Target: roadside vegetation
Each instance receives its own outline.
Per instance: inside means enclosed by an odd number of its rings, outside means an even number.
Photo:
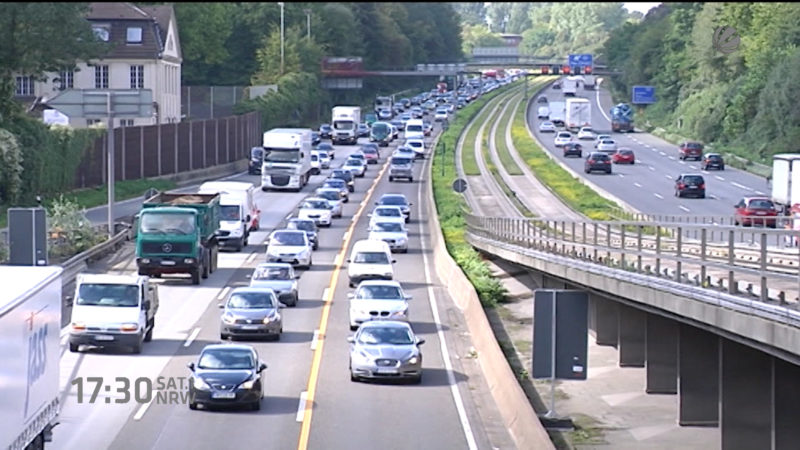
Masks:
[[[509,99],[507,108],[498,119],[498,124],[495,135],[495,147],[497,151],[498,158],[509,175],[523,175],[522,171],[513,158],[506,143],[506,127],[511,118],[514,111],[519,105],[522,100],[521,98],[522,94],[520,93]]]

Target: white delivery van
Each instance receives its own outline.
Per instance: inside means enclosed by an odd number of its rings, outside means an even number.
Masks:
[[[258,230],[260,226],[260,211],[255,201],[255,188],[251,183],[228,181],[215,181],[203,183],[197,193],[204,194],[220,193],[220,207],[221,211],[220,224],[220,234],[218,238],[220,246],[233,246],[238,252],[247,245],[250,232]]]
[[[393,280],[393,269],[392,264],[396,262],[392,257],[391,250],[388,244],[383,241],[371,240],[361,240],[354,243],[350,256],[347,261],[348,265],[349,287],[354,287],[363,280],[376,279]]]
[[[424,139],[424,129],[425,131],[424,123],[422,119],[412,119],[407,122],[404,132],[405,139],[412,139],[416,138],[420,139]]]
[[[539,106],[538,108],[538,112],[537,117],[541,119],[548,119],[550,114],[550,108],[547,106]]]

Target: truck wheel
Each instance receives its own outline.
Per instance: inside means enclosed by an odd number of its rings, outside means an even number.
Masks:
[[[155,320],[154,317],[149,328],[144,338],[145,343],[146,342],[150,342],[152,340],[153,332],[155,324]]]
[[[199,285],[200,283],[201,275],[202,271],[202,267],[197,267],[192,271],[191,276],[192,284],[195,285]]]
[[[209,276],[209,259],[211,258],[207,258],[207,259],[202,266],[202,270],[201,275],[203,279],[207,279]]]
[[[212,271],[216,271],[218,268],[218,261],[219,247],[214,245],[213,249],[211,261],[212,269]]]

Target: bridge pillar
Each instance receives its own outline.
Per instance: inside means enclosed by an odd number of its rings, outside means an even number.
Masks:
[[[618,320],[619,322],[618,304],[615,302],[598,295],[590,293],[589,297],[591,314],[590,325],[595,333],[596,345],[612,346],[617,347],[618,341]]]
[[[772,449],[773,399],[773,358],[758,350],[723,338],[722,343],[721,372],[721,414],[720,418],[721,430],[721,448],[726,450],[745,449]],[[783,395],[776,391],[775,396]]]
[[[647,314],[643,311],[627,306],[619,305],[619,330],[618,334],[619,340],[619,367],[645,367],[645,346],[646,336]]]
[[[774,415],[775,419],[775,443],[774,450],[795,449],[800,441],[800,410],[798,406],[800,402],[800,367],[775,358],[774,363],[774,387],[773,391],[775,407]]]
[[[715,427],[719,425],[719,370],[720,364],[719,337],[704,330],[684,324],[679,324],[678,353],[679,391],[679,426],[710,426]]]
[[[651,394],[677,394],[678,369],[678,336],[679,325],[676,321],[654,314],[647,314],[646,339],[646,393]]]

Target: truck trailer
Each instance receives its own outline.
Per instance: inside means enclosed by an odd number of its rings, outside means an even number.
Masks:
[[[772,193],[771,197],[774,203],[782,209],[783,214],[788,215],[794,205],[800,205],[800,154],[775,154],[773,157],[773,167],[771,180],[772,188]]]
[[[62,268],[55,266],[0,266],[0,280],[4,288],[0,296],[0,337],[3,349],[0,354],[0,449],[41,449],[52,439],[52,430],[57,421],[59,409],[59,387],[60,335],[62,296]]]
[[[577,132],[583,127],[591,127],[591,105],[589,100],[585,98],[579,98],[568,98],[566,101],[566,114],[565,127],[572,132]]]

